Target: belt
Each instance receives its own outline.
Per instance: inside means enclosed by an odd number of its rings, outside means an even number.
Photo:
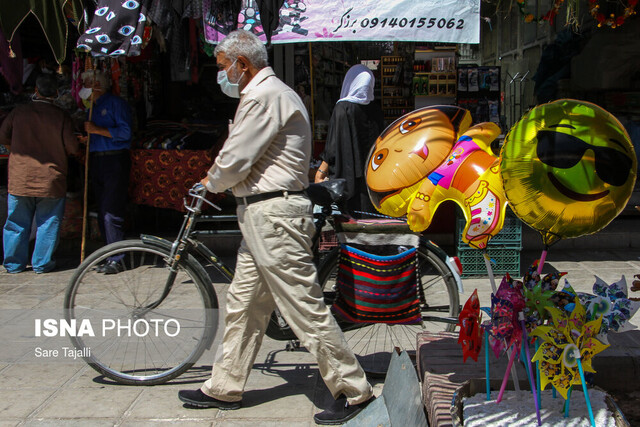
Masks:
[[[90,155],[97,157],[104,156],[115,155],[123,153],[130,151],[126,149],[121,149],[119,150],[115,150],[97,151],[91,152]]]
[[[296,191],[292,191],[281,190],[277,191],[259,194],[242,197],[235,197],[237,205],[247,205],[261,201],[269,200],[270,199],[280,197],[286,197],[289,195],[305,194],[305,190]]]

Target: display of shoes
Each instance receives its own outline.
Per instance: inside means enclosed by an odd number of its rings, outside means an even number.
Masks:
[[[375,400],[375,396],[373,396],[368,400],[361,403],[352,405],[348,403],[345,397],[340,397],[334,401],[331,407],[324,410],[324,411],[314,415],[314,421],[320,425],[337,425],[342,424],[353,418],[371,403]]]
[[[180,390],[178,394],[179,399],[187,405],[202,408],[217,408],[223,410],[233,410],[241,408],[241,401],[229,402],[216,399],[205,394],[199,389],[195,390]]]

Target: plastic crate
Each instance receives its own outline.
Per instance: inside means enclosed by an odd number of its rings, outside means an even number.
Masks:
[[[505,218],[504,225],[501,231],[490,239],[488,243],[489,247],[496,244],[501,245],[521,246],[522,242],[522,221],[514,215],[509,213]],[[457,247],[469,246],[461,240],[462,231],[463,231],[467,221],[463,217],[457,219],[456,225]]]
[[[508,273],[516,277],[520,277],[520,258],[521,246],[499,246],[495,245],[487,247],[488,253],[492,261],[492,267],[494,275],[503,275]],[[459,247],[457,253],[462,265],[463,271],[463,278],[475,276],[484,276],[488,275],[486,266],[482,250],[466,247]]]

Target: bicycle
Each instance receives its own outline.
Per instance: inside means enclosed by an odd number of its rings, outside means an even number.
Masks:
[[[99,373],[119,383],[133,385],[157,385],[177,377],[191,368],[204,352],[212,346],[218,327],[218,298],[212,283],[231,282],[234,271],[197,238],[196,224],[201,217],[204,202],[221,209],[205,199],[206,189],[198,183],[188,193],[190,201],[185,197],[186,215],[174,242],[150,235],[141,235],[140,239],[117,242],[95,251],[77,268],[69,282],[64,301],[65,316],[68,323],[97,325],[98,333],[70,336],[75,349],[82,350],[83,359]],[[460,308],[458,291],[462,291],[459,262],[430,241],[422,238],[418,250],[418,278],[422,317],[424,324],[436,323],[438,329],[453,330]],[[415,349],[416,334],[422,327],[415,325],[398,325],[350,323],[338,319],[338,323],[366,372],[373,375],[385,374],[393,348]],[[318,269],[318,278],[328,306],[335,300],[335,283],[338,264],[338,247],[322,255],[317,249],[322,231],[328,224],[333,225],[332,211],[344,198],[340,185],[311,184],[307,192],[313,203],[323,208],[315,220],[316,232],[313,239]],[[265,334],[275,340],[288,341],[288,349],[295,348],[297,339],[276,308]],[[112,275],[101,274],[97,267],[108,259],[119,258],[120,273]],[[216,276],[211,277],[207,268]]]

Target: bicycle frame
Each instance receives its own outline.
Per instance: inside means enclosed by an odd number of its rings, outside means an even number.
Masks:
[[[171,252],[167,261],[170,270],[170,274],[165,283],[162,295],[157,301],[145,308],[154,309],[162,302],[171,291],[178,264],[185,254],[194,253],[201,259],[207,260],[217,269],[229,278],[233,277],[234,271],[226,266],[217,255],[201,242],[192,237],[197,233],[194,228],[202,211],[202,203],[207,203],[219,210],[222,209],[205,199],[206,191],[203,186],[196,186],[187,193],[192,197],[189,204],[185,198],[184,205],[187,213],[176,238],[173,242],[153,235],[140,235],[141,240],[151,245],[161,247]],[[461,270],[459,262],[455,257],[451,257],[435,243],[421,235],[420,244],[428,249],[444,262],[455,281],[459,292],[464,292],[461,278]],[[312,238],[312,248],[314,255],[314,263],[318,264],[320,255],[318,248],[322,230],[330,218],[334,218],[333,207],[325,204],[321,206],[321,211],[315,214],[315,232]],[[278,324],[286,325],[282,318],[277,318]],[[292,338],[284,335],[280,339],[284,340]],[[338,203],[338,212],[342,211]],[[275,316],[280,317],[277,311]],[[224,219],[233,218],[229,216]]]
[[[206,190],[204,186],[195,186],[189,190],[188,196],[191,196],[191,202],[188,204],[185,197],[184,205],[187,211],[183,222],[176,239],[172,242],[156,236],[142,234],[140,237],[142,241],[151,245],[161,247],[170,251],[167,263],[170,273],[165,283],[163,291],[158,300],[145,307],[145,310],[152,310],[159,306],[169,294],[172,288],[175,277],[178,271],[177,267],[183,256],[193,250],[198,254],[214,264],[214,266],[229,277],[233,277],[234,272],[230,269],[210,250],[205,245],[198,241],[191,238],[198,217],[201,213],[203,203],[206,203],[221,211],[221,208],[205,199]]]

